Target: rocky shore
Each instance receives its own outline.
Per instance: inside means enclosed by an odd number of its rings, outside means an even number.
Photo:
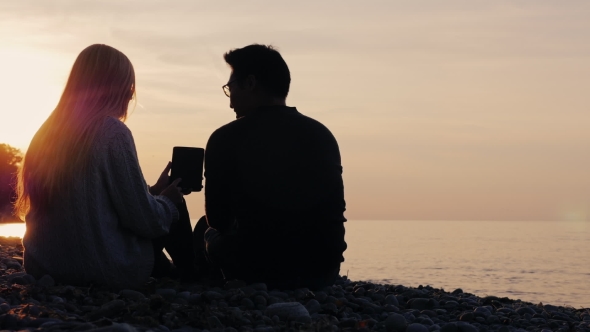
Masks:
[[[169,279],[151,280],[140,290],[116,290],[100,287],[76,287],[68,285],[57,285],[49,275],[37,280],[22,269],[22,247],[18,238],[0,238],[0,330],[27,331],[274,331],[378,331],[417,332],[440,331],[446,332],[497,331],[590,331],[590,310],[531,303],[493,296],[479,297],[459,289],[449,292],[427,286],[412,288],[399,285],[383,285],[340,278],[334,286],[319,290],[270,290],[263,284],[246,284],[235,281],[221,287],[201,284],[188,284]]]

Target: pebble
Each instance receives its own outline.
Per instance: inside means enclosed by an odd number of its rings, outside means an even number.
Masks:
[[[161,289],[156,289],[155,293],[163,297],[164,298],[169,300],[175,298],[177,293],[175,289],[163,288]]]
[[[456,323],[448,323],[444,325],[443,325],[440,330],[442,332],[458,332],[459,330]]]
[[[439,302],[434,299],[430,298],[431,299],[423,298],[414,298],[407,302],[407,307],[411,309],[424,310],[437,308],[439,304],[437,303]]]
[[[127,299],[134,300],[141,300],[146,298],[144,294],[134,290],[126,289],[119,292],[120,297]]]
[[[385,296],[385,303],[388,304],[398,307],[399,305],[399,301],[398,301],[396,296],[392,294]]]
[[[405,331],[406,332],[428,332],[429,330],[427,327],[421,324],[417,323],[413,323],[409,325],[408,325]]]
[[[258,291],[268,291],[267,286],[265,283],[254,283],[256,284],[252,284],[249,286]]]
[[[218,328],[222,328],[224,327],[218,317],[214,316],[209,316],[208,318],[207,316],[207,321],[210,327],[214,329]]]
[[[311,299],[305,304],[306,308],[310,314],[316,313],[320,311],[321,309],[321,305],[317,300],[313,299]]]
[[[241,302],[241,305],[245,307],[245,308],[250,310],[255,308],[255,305],[253,301],[248,298],[244,298]]]
[[[495,315],[491,315],[486,318],[486,323],[492,325],[496,324],[500,324],[501,321],[499,317]]]
[[[536,313],[532,308],[528,307],[523,307],[516,309],[516,311],[519,315],[523,315],[528,314],[532,315]]]
[[[39,279],[36,283],[36,285],[47,288],[56,286],[55,285],[55,282],[53,278],[52,277],[48,275],[45,275]]]
[[[459,317],[460,322],[461,321],[465,321],[469,322],[475,320],[475,316],[473,312],[468,312],[463,314]]]
[[[465,324],[463,325],[459,325],[458,327],[458,331],[461,332],[479,332],[479,329],[476,327],[470,324]]]
[[[275,297],[283,300],[287,300],[289,297],[289,295],[287,293],[279,291],[271,291],[269,294],[269,296]]]
[[[402,332],[406,330],[407,324],[405,317],[399,314],[395,313],[393,313],[387,317],[384,323],[385,327],[386,327],[387,331],[400,332]]]
[[[258,306],[265,306],[267,305],[267,301],[265,297],[261,295],[256,295],[252,300],[255,305]]]
[[[311,322],[311,318],[309,313],[305,307],[301,303],[297,302],[291,302],[289,303],[279,303],[271,305],[266,308],[265,314],[271,317],[276,315],[283,321],[292,321],[290,320],[306,323]]]

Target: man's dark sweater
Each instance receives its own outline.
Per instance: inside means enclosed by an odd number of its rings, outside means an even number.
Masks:
[[[206,183],[205,188],[206,213],[209,226],[219,231],[222,236],[231,234],[238,249],[237,258],[256,273],[265,277],[279,279],[288,276],[312,276],[339,268],[346,245],[344,238],[345,207],[341,160],[337,142],[329,130],[319,122],[303,115],[293,107],[274,106],[260,108],[248,115],[221,127],[212,134],[206,147],[205,164]]]

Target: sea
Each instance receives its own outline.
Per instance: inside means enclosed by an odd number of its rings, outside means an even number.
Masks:
[[[348,247],[344,254],[345,260],[341,267],[341,275],[346,275],[350,280],[417,287],[421,285],[452,291],[459,288],[466,292],[481,296],[492,295],[536,303],[570,306],[576,308],[590,308],[590,221],[415,221],[354,220],[346,222],[346,240]],[[0,236],[23,236],[24,224],[0,225]]]

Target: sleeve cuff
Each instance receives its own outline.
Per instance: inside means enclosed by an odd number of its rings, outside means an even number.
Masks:
[[[172,219],[175,221],[179,219],[179,212],[177,207],[170,199],[165,196],[161,195],[156,196],[156,197],[165,203],[169,210],[172,216]]]

